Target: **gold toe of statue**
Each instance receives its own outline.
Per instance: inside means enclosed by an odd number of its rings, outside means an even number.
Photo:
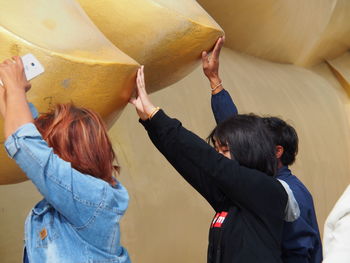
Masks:
[[[32,81],[33,88],[28,94],[29,100],[35,104],[40,112],[48,111],[55,103],[62,103],[73,102],[78,105],[90,108],[100,113],[105,120],[112,121],[126,104],[134,87],[134,77],[139,64],[114,46],[95,26],[76,2],[68,0],[32,1],[14,0],[2,3],[0,14],[0,61],[15,55],[34,54],[43,65],[46,72]],[[1,163],[0,176],[0,184],[16,183],[27,179],[6,155],[3,145],[4,139],[2,132],[0,138],[1,143],[0,156]],[[4,123],[0,121],[0,126],[1,132]]]
[[[150,92],[157,90],[177,81],[185,76],[199,64],[201,51],[210,49],[223,31],[209,15],[194,0],[154,1],[147,0],[89,1],[80,0],[82,7],[74,0],[27,1],[23,0],[3,1],[0,12],[0,61],[15,55],[34,54],[45,68],[45,73],[32,81],[33,87],[28,94],[29,100],[35,104],[40,112],[46,112],[57,103],[73,102],[77,105],[90,108],[98,112],[111,125],[126,104],[131,95],[134,86],[136,71],[140,64],[145,65],[146,77]],[[1,164],[0,175],[0,184],[18,183],[27,179],[6,155],[3,145],[5,139],[1,132],[0,139],[1,144],[0,155]],[[0,129],[4,126],[1,120]]]
[[[243,1],[221,0],[216,1],[208,0],[197,0],[215,19],[223,28],[228,36],[225,45],[235,50],[275,62],[284,63],[289,63],[304,67],[307,67],[318,64],[325,59],[332,59],[342,54],[349,49],[350,43],[350,34],[348,33],[350,29],[349,17],[350,9],[350,1],[344,0],[331,0],[327,1],[313,0],[304,1],[297,3],[293,0],[271,0],[265,1],[257,0]]]
[[[119,48],[141,64],[145,65],[145,72],[149,93],[165,87],[181,79],[193,70],[199,64],[201,51],[210,49],[213,45],[219,36],[223,35],[222,29],[195,0],[102,0],[97,2],[92,0],[78,0],[86,12],[103,33]]]

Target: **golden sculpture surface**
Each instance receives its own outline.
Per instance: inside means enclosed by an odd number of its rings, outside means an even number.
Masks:
[[[94,109],[98,112],[108,121],[112,121],[118,113],[126,104],[134,86],[133,79],[138,63],[114,46],[97,28],[90,20],[81,8],[75,1],[65,0],[42,1],[38,0],[30,1],[15,0],[11,1],[1,1],[0,32],[0,61],[15,55],[23,55],[27,53],[33,53],[45,67],[45,73],[32,81],[33,88],[28,94],[29,98],[37,107],[39,111],[45,112],[53,105],[59,102],[63,103],[72,101],[76,104]],[[16,183],[27,179],[7,156],[3,145],[0,150],[1,167],[0,172],[0,184]],[[0,138],[1,146],[5,140],[1,132]],[[3,124],[0,120],[0,129]]]
[[[140,0],[116,1],[81,1],[92,16],[115,45],[110,42],[88,17],[78,3],[73,0],[32,1],[15,0],[11,1],[2,1],[0,21],[0,60],[16,55],[23,55],[27,53],[33,53],[45,67],[46,73],[32,81],[34,87],[29,93],[29,99],[43,112],[47,111],[51,105],[73,101],[77,105],[90,108],[100,113],[107,123],[112,124],[130,98],[134,85],[134,79],[139,62],[146,65],[150,83],[154,91],[183,78],[198,65],[201,51],[210,49],[217,39],[223,32],[215,22],[195,1],[161,1],[157,2]],[[3,147],[0,148],[0,158],[6,165],[0,171],[0,184],[16,183],[26,179],[12,161],[7,158]],[[4,143],[4,138],[0,134],[0,142]],[[117,48],[122,49],[127,55]]]
[[[226,45],[234,50],[239,51],[268,60],[281,63],[289,63],[301,66],[310,66],[321,63],[325,59],[332,59],[344,53],[350,47],[350,25],[349,20],[350,6],[350,2],[346,0],[313,0],[298,2],[291,0],[272,0],[262,1],[258,0],[242,1],[222,0],[218,1],[204,0],[197,1],[209,12],[224,29],[228,36]]]
[[[226,44],[221,56],[220,69],[225,88],[231,93],[240,112],[279,116],[291,123],[297,130],[300,141],[298,158],[292,170],[306,185],[313,196],[321,233],[325,218],[350,181],[350,56],[348,51],[350,47],[350,2],[346,0],[264,0],[237,1],[227,0],[197,0],[204,8],[225,30]],[[33,80],[33,89],[28,96],[45,112],[51,103],[82,98],[81,104],[90,106],[101,88],[119,87],[120,76],[124,76],[124,84],[128,87],[120,106],[105,107],[99,103],[91,106],[106,116],[117,114],[124,107],[131,88],[137,64],[146,64],[147,82],[154,92],[186,75],[198,60],[201,49],[207,49],[221,33],[220,29],[194,1],[186,0],[104,0],[98,1],[78,0],[95,25],[91,22],[79,6],[71,0],[30,1],[31,5],[42,6],[31,10],[24,0],[0,0],[0,59],[29,52],[34,53],[47,69],[45,75]],[[190,188],[151,144],[144,130],[139,124],[133,108],[127,107],[110,132],[122,169],[119,179],[127,188],[131,196],[130,207],[122,224],[123,244],[128,248],[133,262],[182,262],[186,263],[206,261],[207,227],[212,217],[209,205]],[[170,87],[152,94],[152,100],[173,117],[180,119],[186,127],[205,138],[215,123],[211,115],[209,86],[201,70],[197,69],[187,77]],[[30,182],[15,185],[0,186],[0,253],[4,262],[19,262],[22,249],[22,230],[26,212],[40,198]],[[0,184],[16,183],[24,179],[1,148],[0,153]],[[115,47],[97,30],[97,26],[116,47]],[[112,73],[120,71],[120,75],[114,77]],[[101,53],[100,46],[104,46],[106,51]],[[83,86],[91,87],[92,93]],[[52,19],[60,15],[62,19]],[[191,50],[191,54],[182,53]]]
[[[150,93],[151,92],[158,90],[176,82],[181,79],[189,73],[197,66],[200,57],[201,51],[210,49],[217,38],[223,34],[222,29],[195,0],[101,0],[97,2],[92,0],[78,0],[87,13],[104,34],[119,48],[141,64],[145,65],[145,71]]]

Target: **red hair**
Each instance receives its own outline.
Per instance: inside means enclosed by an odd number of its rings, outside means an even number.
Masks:
[[[73,168],[81,172],[101,179],[113,185],[115,184],[114,175],[117,170],[118,172],[118,167],[113,165],[116,158],[112,145],[108,136],[106,127],[100,116],[96,113],[88,109],[76,107],[72,104],[58,104],[53,111],[42,115],[35,120],[35,124],[43,138],[59,157],[68,162],[70,162]]]

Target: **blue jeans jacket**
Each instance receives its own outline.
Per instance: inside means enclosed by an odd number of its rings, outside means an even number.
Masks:
[[[44,198],[30,212],[25,223],[25,244],[30,263],[56,262],[63,263],[71,263],[75,262],[84,263],[95,263],[111,262],[125,263],[130,262],[128,252],[120,245],[120,230],[119,223],[121,218],[127,209],[129,197],[126,189],[119,183],[114,187],[102,180],[82,173],[72,168],[70,163],[59,158],[42,138],[34,124],[29,123],[22,126],[6,140],[5,147],[10,157],[14,159],[27,176],[35,185]]]

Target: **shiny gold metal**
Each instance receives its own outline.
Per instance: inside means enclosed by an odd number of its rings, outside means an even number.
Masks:
[[[223,50],[220,60],[221,77],[225,87],[233,97],[239,112],[278,116],[286,120],[296,128],[300,140],[298,157],[291,170],[303,181],[313,195],[320,231],[329,212],[350,181],[350,70],[349,37],[350,2],[346,0],[264,0],[235,1],[229,0],[197,0],[226,30],[226,46]],[[127,107],[110,132],[123,171],[119,179],[126,187],[132,196],[129,209],[122,223],[122,240],[134,262],[205,262],[206,256],[208,223],[213,215],[211,207],[191,188],[151,144],[143,128],[138,122],[134,108]],[[187,56],[184,52],[188,49],[195,52],[197,42],[204,42],[219,35],[214,27],[208,26],[211,22],[200,20],[202,11],[194,1],[187,0],[97,1],[80,0],[91,17],[113,42],[121,43],[117,48],[130,48],[129,55],[146,65],[148,81],[153,82],[153,91],[182,76],[177,71],[178,64],[174,64],[174,76],[169,72],[170,64]],[[161,90],[152,95],[153,102],[164,109],[170,116],[179,118],[186,127],[205,138],[215,125],[210,106],[210,86],[199,67],[187,77],[165,90]],[[30,30],[30,18],[10,18],[20,6],[15,9],[0,10],[1,39],[0,55],[5,57],[30,51],[41,59],[51,72],[69,66],[65,74],[70,74],[78,64],[56,55],[52,57],[50,49],[57,37],[49,31]],[[40,197],[31,182],[18,185],[0,186],[0,207],[7,215],[0,218],[0,252],[3,261],[20,261],[23,248],[21,244],[24,215]],[[0,152],[0,173],[9,183],[19,179],[15,166]],[[38,105],[42,111],[47,109],[50,103],[49,98],[42,98],[41,92],[50,92],[43,87],[38,94],[35,90],[45,76],[33,80],[33,89],[29,95],[31,100],[44,101]],[[8,25],[24,26],[28,34],[25,40],[19,32],[10,35],[4,31],[3,16],[7,12]],[[67,43],[79,49],[82,44],[96,40],[85,38],[77,29]],[[87,79],[102,75],[103,81],[109,81],[108,77],[114,69],[96,64],[96,75],[82,74]],[[57,7],[58,1],[40,1],[45,7],[49,20],[54,13],[50,8]],[[39,51],[44,38],[36,33],[51,35],[53,39],[44,51]],[[192,60],[182,60],[185,71],[199,56],[199,50]],[[51,73],[53,83],[61,83],[62,79]],[[19,1],[0,0],[3,5],[11,5]],[[44,22],[46,28],[52,28],[55,24],[50,21]],[[57,42],[56,51],[65,45],[65,41]],[[205,30],[208,35],[199,38],[201,30]],[[66,94],[77,98],[79,92]],[[44,85],[50,85],[52,79],[48,78]],[[61,1],[66,8],[70,1]],[[30,42],[37,37],[40,41],[35,43]],[[62,87],[56,84],[54,91]],[[94,62],[85,68],[93,67]],[[90,92],[83,89],[83,94]]]
[[[318,64],[327,59],[333,59],[345,52],[350,46],[350,25],[349,21],[350,5],[350,1],[346,0],[311,0],[305,1],[283,0],[268,0],[264,1],[256,0],[244,1],[221,0],[217,1],[207,0],[197,0],[213,17],[223,28],[227,34],[226,45],[232,49],[275,62],[294,64],[300,66],[307,67]]]
[[[2,1],[0,13],[0,61],[15,55],[23,55],[30,52],[35,55],[45,68],[45,73],[41,75],[32,81],[32,88],[28,94],[29,99],[37,106],[40,112],[45,112],[56,103],[73,102],[78,105],[90,108],[100,113],[103,118],[110,123],[115,119],[127,102],[134,86],[134,77],[139,64],[114,46],[95,26],[77,3],[72,0],[28,1],[18,0]],[[3,145],[4,140],[3,133],[0,133],[1,148],[0,153],[1,166],[0,173],[0,184],[16,183],[27,179],[6,155]],[[1,119],[0,129],[4,126]]]
[[[104,34],[119,48],[141,64],[145,65],[145,73],[149,91],[152,92],[165,87],[183,78],[195,68],[199,63],[200,55],[203,50],[208,50],[212,47],[219,36],[223,35],[222,29],[195,0],[101,0],[97,1],[91,0],[77,0]]]
[[[333,72],[347,93],[350,99],[350,52],[346,52],[341,56],[335,59],[331,60],[327,60],[327,62]]]

